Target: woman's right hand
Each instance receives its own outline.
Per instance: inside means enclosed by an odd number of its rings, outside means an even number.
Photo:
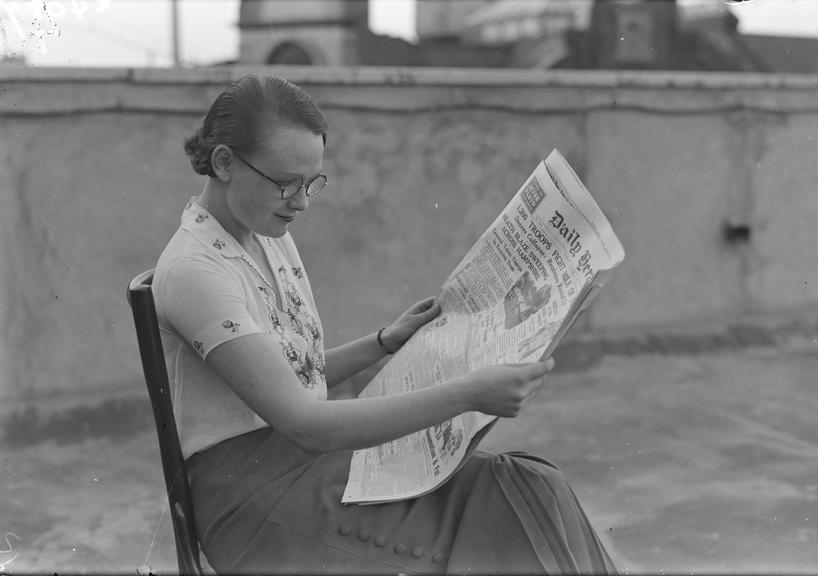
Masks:
[[[554,366],[554,359],[550,358],[544,361],[520,364],[504,364],[487,366],[477,370],[467,377],[471,381],[468,386],[472,396],[474,409],[483,413],[503,417],[516,417],[526,403],[545,382],[545,376]]]

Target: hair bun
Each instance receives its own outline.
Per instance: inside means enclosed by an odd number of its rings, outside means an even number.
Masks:
[[[184,140],[184,150],[189,157],[193,168],[197,174],[215,177],[211,164],[211,158],[212,150],[209,149],[202,136],[200,128],[191,136]]]

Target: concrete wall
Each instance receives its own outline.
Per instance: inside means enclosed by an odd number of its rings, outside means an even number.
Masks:
[[[578,327],[585,332],[666,327],[759,314],[781,314],[818,305],[818,197],[813,188],[818,179],[818,78],[802,77],[467,70],[289,68],[277,72],[306,87],[324,109],[331,124],[325,165],[331,184],[293,230],[312,279],[330,345],[378,328],[414,301],[433,292],[538,162],[556,146],[579,172],[619,234],[628,253],[625,264]],[[141,372],[125,290],[129,278],[152,265],[175,228],[186,200],[200,192],[203,182],[190,168],[181,146],[222,86],[250,69],[146,70],[0,69],[0,286],[0,397],[21,398],[48,392],[120,388],[140,381]],[[730,244],[722,233],[726,221],[749,228],[749,240]]]

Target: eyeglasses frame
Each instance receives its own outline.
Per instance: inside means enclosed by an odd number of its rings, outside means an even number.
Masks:
[[[295,197],[303,188],[307,197],[313,197],[319,194],[325,187],[328,179],[325,174],[320,173],[305,181],[302,176],[297,176],[295,180],[301,180],[301,184],[290,196],[285,196],[285,192],[287,187],[273,179],[257,168],[236,152],[232,151],[234,155],[252,170],[272,183],[279,189],[282,201]],[[317,191],[311,194],[309,192],[310,185],[321,177],[325,183]]]

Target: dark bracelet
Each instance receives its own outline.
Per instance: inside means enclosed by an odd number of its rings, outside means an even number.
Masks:
[[[377,331],[377,339],[378,343],[381,348],[385,353],[390,355],[395,353],[395,351],[390,350],[384,343],[382,339],[382,333],[386,327],[383,327]]]

